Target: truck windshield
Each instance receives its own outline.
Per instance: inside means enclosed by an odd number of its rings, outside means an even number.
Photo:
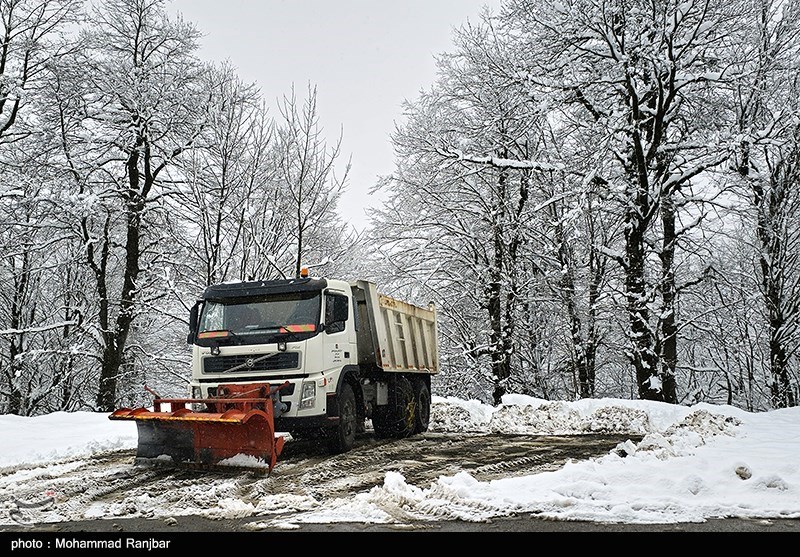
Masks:
[[[211,338],[220,339],[219,335],[211,335],[211,332],[228,331],[227,338],[241,343],[268,342],[263,336],[287,335],[292,338],[313,336],[317,331],[320,315],[321,297],[319,292],[311,292],[273,296],[267,299],[261,299],[243,302],[239,300],[230,302],[210,301],[205,303],[200,319],[198,333],[198,341]]]

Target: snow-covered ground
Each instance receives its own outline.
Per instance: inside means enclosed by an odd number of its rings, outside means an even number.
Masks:
[[[486,432],[548,434],[614,433],[645,437],[638,444],[628,440],[598,459],[568,463],[559,470],[481,482],[465,472],[441,477],[427,485],[412,485],[399,472],[387,472],[381,483],[367,491],[323,501],[307,496],[277,500],[266,491],[254,500],[252,489],[244,501],[225,485],[184,485],[182,500],[165,504],[151,493],[132,493],[124,503],[96,503],[73,514],[57,514],[68,519],[108,517],[122,512],[113,506],[123,504],[149,516],[200,514],[215,517],[261,516],[264,520],[253,523],[254,528],[292,527],[301,522],[321,523],[332,522],[393,523],[398,515],[418,520],[434,520],[439,517],[478,521],[512,514],[564,520],[640,523],[700,522],[710,518],[800,518],[800,407],[763,413],[750,413],[728,406],[697,405],[689,407],[650,402],[613,399],[590,399],[571,402],[551,402],[512,394],[499,408],[461,399],[433,397],[431,432]],[[0,468],[7,473],[0,475],[0,523],[9,523],[14,508],[9,496],[15,486],[37,475],[36,468],[18,468],[35,462],[43,465],[66,458],[60,472],[79,465],[83,456],[137,447],[135,423],[108,420],[106,414],[59,413],[35,418],[0,415]],[[291,511],[291,522],[269,515]]]

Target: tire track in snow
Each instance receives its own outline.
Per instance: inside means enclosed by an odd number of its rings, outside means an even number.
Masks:
[[[404,439],[392,440],[377,439],[368,433],[359,437],[353,450],[341,455],[329,456],[322,446],[290,440],[271,475],[233,469],[201,469],[135,465],[135,451],[113,451],[88,457],[63,459],[52,463],[13,467],[0,471],[0,524],[12,524],[9,513],[13,508],[13,500],[38,501],[47,492],[55,492],[55,505],[36,516],[39,522],[75,521],[90,518],[159,517],[194,514],[219,518],[277,513],[298,514],[383,486],[388,472],[403,474],[407,484],[430,490],[438,498],[449,500],[452,495],[436,480],[465,471],[481,481],[554,469],[571,459],[580,460],[607,453],[630,436],[583,435],[566,437],[548,436],[459,434],[429,432]],[[450,505],[428,508],[423,501],[406,500],[403,494],[392,493],[386,500],[377,502],[389,515],[402,519],[414,514],[442,519],[480,520],[499,511],[482,503],[453,498]]]

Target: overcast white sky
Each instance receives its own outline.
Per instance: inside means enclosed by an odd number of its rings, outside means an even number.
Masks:
[[[195,24],[205,35],[199,55],[209,61],[230,61],[244,81],[258,83],[266,100],[273,100],[289,92],[294,84],[299,96],[305,93],[308,84],[316,85],[320,117],[330,144],[343,135],[342,164],[352,155],[349,191],[341,202],[342,215],[360,229],[368,223],[364,211],[379,201],[366,196],[378,176],[393,171],[393,154],[389,138],[395,122],[401,120],[401,102],[416,97],[418,91],[431,85],[435,78],[434,55],[452,49],[452,30],[469,20],[477,22],[483,5],[496,10],[501,0],[402,0],[391,2],[379,0],[234,0],[173,0],[173,9]]]

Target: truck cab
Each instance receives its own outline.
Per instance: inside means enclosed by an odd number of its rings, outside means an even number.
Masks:
[[[294,279],[224,283],[207,287],[191,311],[188,341],[192,346],[191,398],[203,399],[216,396],[219,385],[258,383],[283,386],[276,392],[274,407],[275,431],[288,432],[295,438],[325,438],[332,453],[351,449],[356,434],[365,429],[365,420],[370,419],[378,436],[404,436],[427,429],[430,412],[430,374],[438,372],[435,311],[414,306],[377,294],[374,284],[366,281],[350,282],[332,279],[303,277]]]

